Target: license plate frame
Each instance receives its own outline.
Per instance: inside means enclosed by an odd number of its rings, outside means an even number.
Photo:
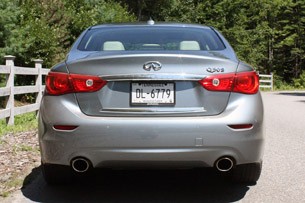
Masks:
[[[133,106],[149,106],[147,107],[154,106],[175,106],[176,102],[176,90],[175,83],[173,82],[168,82],[152,81],[148,82],[147,81],[143,82],[131,82],[130,87],[130,105]],[[154,89],[155,97],[157,98],[152,98],[152,90]],[[166,98],[165,102],[164,100],[161,95],[170,97]],[[169,95],[168,94],[167,89],[168,91],[169,89],[170,93]],[[149,95],[151,95],[149,97],[145,97]],[[165,89],[165,91],[162,90]],[[159,93],[158,91],[159,88]],[[138,97],[140,96],[141,98]]]

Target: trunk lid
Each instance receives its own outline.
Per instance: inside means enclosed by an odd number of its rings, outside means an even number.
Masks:
[[[96,75],[108,81],[107,85],[97,92],[85,93],[77,93],[76,95],[80,108],[86,115],[93,116],[176,116],[192,116],[215,115],[219,114],[226,108],[230,94],[230,92],[214,92],[208,91],[201,86],[198,81],[207,76],[213,74],[220,74],[236,72],[238,62],[219,57],[187,54],[154,54],[126,54],[88,57],[81,60],[66,63],[70,73],[79,74]],[[140,86],[162,86],[167,87],[173,85],[170,89],[176,94],[168,96],[168,101],[172,99],[173,104],[161,104],[151,106],[151,104],[132,104],[132,100],[136,97],[131,95],[131,91],[137,89],[143,91]],[[158,88],[148,87],[149,91],[157,91]],[[163,102],[165,97],[160,97]],[[166,97],[166,92],[163,93]],[[162,94],[161,87],[160,94]]]

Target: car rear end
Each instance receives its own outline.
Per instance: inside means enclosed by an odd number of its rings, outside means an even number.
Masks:
[[[192,25],[181,25],[166,24],[162,25],[120,25],[92,27],[83,33],[72,48],[66,61],[54,67],[46,78],[46,92],[41,103],[39,123],[39,136],[43,166],[58,165],[71,166],[75,171],[81,173],[86,172],[89,168],[164,167],[186,168],[193,167],[215,167],[220,171],[232,171],[239,165],[254,164],[256,167],[250,169],[252,175],[261,169],[263,140],[263,106],[258,87],[258,77],[251,67],[237,60],[231,47],[221,35],[212,28]],[[53,173],[46,166],[45,177]]]

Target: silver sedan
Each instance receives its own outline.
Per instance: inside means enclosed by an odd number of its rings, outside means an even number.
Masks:
[[[48,184],[61,183],[78,175],[85,175],[95,168],[166,168],[170,167],[179,168],[212,167],[236,181],[252,183],[259,179],[262,166],[262,154],[264,142],[263,106],[259,88],[258,76],[252,67],[240,61],[226,39],[212,27],[189,24],[156,24],[151,22],[147,24],[121,24],[93,26],[84,31],[73,45],[65,60],[53,67],[46,78],[46,90],[41,103],[39,121],[39,138],[44,178]]]

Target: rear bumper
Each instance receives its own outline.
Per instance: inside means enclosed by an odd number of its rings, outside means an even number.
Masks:
[[[198,167],[203,166],[212,167],[218,158],[224,156],[232,156],[238,164],[261,162],[264,141],[263,136],[264,132],[263,121],[263,107],[260,94],[253,95],[246,95],[241,97],[236,94],[231,95],[229,104],[222,114],[215,116],[193,117],[97,117],[87,116],[81,112],[73,95],[65,96],[64,100],[59,97],[45,96],[42,101],[39,122],[39,140],[43,163],[70,165],[72,159],[76,157],[85,157],[92,162],[93,167],[109,167],[138,165],[136,166],[153,165],[161,165],[185,167]],[[75,125],[79,127],[72,131],[59,131],[54,129],[52,125]],[[231,124],[249,124],[253,124],[252,129],[234,130],[227,126]]]

